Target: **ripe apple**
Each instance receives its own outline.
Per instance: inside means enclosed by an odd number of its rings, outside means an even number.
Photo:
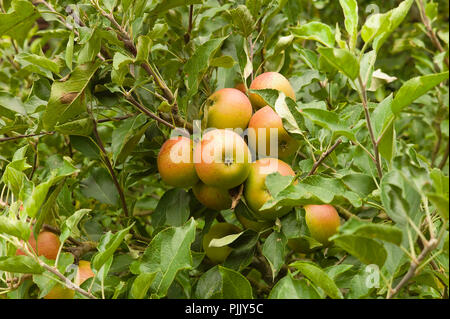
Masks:
[[[44,299],[73,299],[75,292],[75,291],[64,286],[58,283],[57,283],[50,291],[47,295],[44,296]]]
[[[218,211],[228,209],[231,207],[232,201],[231,197],[227,189],[211,186],[207,185],[200,181],[195,185],[193,187],[193,192],[198,201],[202,204],[207,207]]]
[[[228,223],[218,223],[211,226],[211,227],[207,234],[204,235],[203,240],[203,248],[207,257],[214,263],[216,264],[224,262],[233,249],[229,246],[217,247],[208,247],[212,239],[217,239],[222,238],[229,235],[239,233],[241,230],[236,226],[232,224]]]
[[[295,173],[287,163],[275,158],[264,158],[258,160],[252,164],[249,175],[244,187],[244,196],[249,207],[259,219],[268,220],[273,220],[284,215],[290,211],[292,207],[274,207],[270,209],[260,210],[265,202],[272,198],[265,185],[266,176],[272,173],[277,172],[284,176],[289,176],[287,175],[295,176]]]
[[[250,89],[258,90],[263,89],[273,89],[281,91],[287,96],[291,98],[295,101],[296,99],[294,90],[289,82],[284,76],[277,72],[265,72],[256,77],[252,82],[250,86]],[[249,96],[251,102],[254,107],[258,109],[263,107],[267,105],[266,101],[258,95],[254,93],[250,93]]]
[[[225,88],[217,91],[210,96],[207,100],[206,109],[207,107],[207,127],[221,129],[232,128],[230,129],[239,128],[245,130],[252,115],[252,106],[247,96],[236,88]]]
[[[315,239],[325,245],[329,244],[328,239],[337,232],[337,230],[340,225],[340,219],[338,214],[335,208],[331,205],[305,205],[304,208],[306,212],[305,216],[305,220],[311,235]]]
[[[259,144],[261,139],[265,140],[266,150],[264,155],[270,155],[270,141],[275,138],[275,134],[277,134],[278,146],[278,158],[285,160],[289,159],[298,149],[298,142],[290,136],[283,126],[281,117],[269,106],[265,106],[254,113],[250,120],[248,127],[249,129],[249,145],[257,154]],[[269,130],[272,128],[277,130]],[[261,149],[259,151],[264,153]]]
[[[162,145],[157,158],[157,164],[158,170],[163,181],[170,186],[179,187],[192,187],[198,180],[194,165],[192,158],[193,153],[192,151],[193,143],[189,138],[182,136],[175,137],[168,140]]]
[[[36,240],[33,234],[30,235],[28,242],[35,252],[37,252],[38,256],[44,256],[48,259],[55,260],[57,256],[60,245],[61,244],[58,236],[51,232],[43,231],[38,234],[37,240],[37,245],[36,244]],[[26,255],[19,248],[16,253],[18,255]],[[37,250],[36,247],[37,246]]]
[[[89,261],[81,260],[80,259],[78,266],[78,270],[75,279],[75,284],[79,286],[85,281],[90,278],[95,276],[91,268],[91,265]]]
[[[202,140],[195,146],[194,153],[195,169],[200,180],[207,185],[226,189],[230,189],[239,185],[245,181],[249,173],[251,160],[251,154],[249,149],[243,138],[239,135],[231,130],[215,129],[204,134]]]

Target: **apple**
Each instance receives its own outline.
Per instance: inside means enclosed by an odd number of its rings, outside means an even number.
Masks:
[[[206,109],[207,127],[221,129],[232,128],[230,129],[239,128],[245,130],[252,115],[252,104],[246,95],[239,90],[234,88],[225,88],[217,91],[208,98],[206,104]]]
[[[231,189],[243,183],[249,174],[251,161],[251,154],[249,149],[243,138],[238,134],[231,130],[215,129],[209,131],[203,135],[202,140],[195,146],[194,155],[195,169],[200,180],[207,185],[218,187],[225,189]]]
[[[91,268],[91,265],[89,261],[81,260],[80,259],[78,266],[78,270],[75,279],[75,284],[79,286],[85,281],[90,278],[95,276]]]
[[[207,257],[215,264],[223,263],[231,252],[232,248],[228,246],[218,247],[208,247],[212,239],[217,239],[222,238],[229,235],[239,233],[241,230],[236,226],[232,224],[223,222],[212,225],[208,233],[203,236],[203,248]]]
[[[257,153],[259,151],[264,153],[263,151],[258,149],[259,144],[265,142],[266,147],[265,152],[267,154],[261,154],[270,156],[270,142],[277,133],[278,147],[278,159],[287,160],[294,154],[295,154],[298,148],[298,142],[290,136],[283,126],[281,117],[269,106],[265,106],[254,113],[250,120],[248,127],[249,141],[249,147]]]
[[[289,176],[287,175],[295,176],[295,173],[287,163],[275,158],[264,158],[258,160],[252,164],[249,175],[244,187],[244,197],[249,207],[259,219],[268,220],[273,220],[284,215],[290,211],[292,207],[284,206],[286,207],[274,207],[270,209],[262,210],[260,209],[264,203],[271,199],[272,197],[265,185],[266,176],[272,173],[277,172],[284,176]]]
[[[265,72],[256,77],[252,82],[249,88],[254,90],[267,89],[274,89],[282,92],[288,97],[289,97],[295,101],[296,99],[294,90],[289,82],[284,76],[277,72]],[[249,96],[251,102],[254,107],[258,109],[263,107],[267,105],[266,101],[258,95],[254,93],[250,93]]]
[[[207,207],[218,211],[228,209],[231,207],[232,201],[231,197],[227,189],[211,186],[207,185],[200,181],[195,185],[194,185],[192,189],[195,196],[200,203]]]
[[[340,225],[340,219],[338,214],[335,208],[331,205],[305,205],[304,208],[306,212],[305,216],[305,220],[311,235],[315,239],[325,245],[329,244],[328,239],[333,235],[337,233],[338,228]]]
[[[37,240],[37,246],[36,244],[36,240],[32,232],[28,241],[28,242],[34,251],[37,252],[38,256],[44,256],[48,259],[55,260],[57,256],[59,249],[61,243],[60,242],[59,237],[55,234],[51,232],[47,231],[43,231],[38,234]],[[25,255],[25,253],[19,249],[18,249],[16,253],[18,255]]]
[[[193,153],[192,152],[193,143],[189,138],[182,136],[178,136],[165,141],[160,150],[157,159],[157,167],[162,180],[168,185],[176,187],[183,187],[187,188],[195,185],[198,179],[192,158]]]

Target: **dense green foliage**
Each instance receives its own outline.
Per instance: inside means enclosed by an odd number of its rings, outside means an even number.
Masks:
[[[449,260],[448,236],[449,188],[448,1],[282,0],[118,0],[46,1],[0,0],[0,298],[43,298],[59,281],[76,290],[74,298],[448,298]],[[159,178],[155,157],[175,126],[192,129],[193,120],[201,119],[203,102],[216,90],[245,82],[248,87],[255,76],[266,71],[277,71],[288,78],[296,93],[296,102],[273,90],[251,91],[263,97],[282,118],[285,129],[300,143],[296,156],[290,163],[296,173],[297,184],[291,176],[269,175],[265,183],[273,197],[264,207],[294,206],[291,212],[259,231],[244,230],[235,213],[252,219],[244,199],[234,194],[235,209],[216,212],[203,207],[189,190],[168,187]],[[303,206],[309,204],[332,204],[341,215],[341,227],[326,248],[310,236]],[[223,263],[214,266],[205,256],[201,240],[213,223],[218,221],[236,224],[243,232],[214,241],[214,245],[234,248]],[[35,235],[42,229],[58,233],[62,245],[55,261],[29,251],[24,255],[15,255],[30,235],[30,225]],[[90,260],[95,276],[77,286],[74,269],[79,260]],[[296,239],[305,251],[292,250]]]

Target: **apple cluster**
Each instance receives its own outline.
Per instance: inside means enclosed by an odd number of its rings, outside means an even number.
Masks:
[[[290,161],[298,149],[298,142],[284,129],[281,118],[260,95],[248,91],[245,85],[241,83],[234,88],[221,89],[212,94],[205,103],[204,116],[205,130],[200,140],[193,142],[191,138],[186,136],[178,136],[168,139],[161,147],[157,160],[158,170],[162,180],[167,184],[174,187],[191,188],[198,201],[206,207],[218,211],[232,208],[233,201],[232,194],[238,192],[243,186],[243,197],[252,215],[252,219],[236,214],[237,218],[245,228],[261,231],[271,226],[276,219],[288,213],[293,207],[275,207],[268,209],[262,209],[263,204],[272,198],[265,185],[266,175],[277,172],[284,176],[295,176],[295,172],[286,161]],[[310,232],[318,240],[325,243],[339,225],[339,216],[331,205],[311,205],[306,207],[308,227],[319,229]],[[219,223],[212,226],[210,232],[204,236],[203,245],[209,259],[217,263],[223,261],[232,250],[228,247],[209,247],[209,242],[214,238],[220,238],[240,231],[236,226],[226,223]],[[285,96],[295,100],[295,93],[290,83],[282,74],[275,72],[265,72],[255,78],[250,85],[250,90],[273,89],[283,92]],[[272,148],[275,137],[277,156],[259,156],[262,147],[265,151]],[[331,206],[331,217],[325,213],[324,224],[331,224],[324,227],[321,223],[322,217],[315,217],[317,211],[321,214],[329,209],[321,206]],[[253,133],[253,138],[245,140],[239,132],[245,131]]]

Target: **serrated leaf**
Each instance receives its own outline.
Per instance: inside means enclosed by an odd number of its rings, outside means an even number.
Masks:
[[[299,27],[295,27],[291,29],[292,34],[296,37],[302,39],[312,40],[317,41],[329,47],[333,47],[335,42],[335,38],[331,27],[321,22],[314,21],[305,24]]]
[[[351,79],[354,80],[359,74],[360,69],[358,60],[355,56],[346,49],[328,48],[318,48],[317,50],[326,61],[332,65],[338,70],[343,73]]]

